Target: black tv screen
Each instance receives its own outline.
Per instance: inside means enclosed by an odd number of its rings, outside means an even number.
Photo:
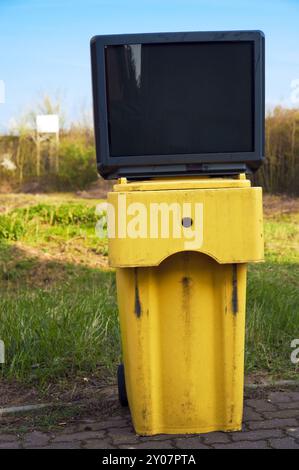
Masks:
[[[93,81],[95,126],[98,166],[101,174],[105,177],[125,176],[135,178],[177,174],[232,174],[256,169],[263,159],[264,88],[264,72],[263,35],[259,32],[231,32],[227,33],[177,33],[111,36],[97,36],[91,41]]]

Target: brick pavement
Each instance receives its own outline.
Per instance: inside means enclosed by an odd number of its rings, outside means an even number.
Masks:
[[[284,448],[291,449],[295,448],[299,449],[299,391],[269,392],[262,398],[249,398],[245,400],[243,431],[231,433],[217,432],[199,435],[177,436],[162,435],[150,437],[141,437],[136,435],[132,427],[128,410],[119,408],[117,415],[106,418],[91,418],[82,420],[75,424],[67,425],[62,431],[48,432],[36,430],[19,435],[5,431],[0,434],[0,449],[7,448],[45,448],[58,449],[63,448],[74,449],[79,448],[88,449],[133,449],[137,448],[150,449],[193,449],[230,448],[237,449],[258,448],[277,449]]]

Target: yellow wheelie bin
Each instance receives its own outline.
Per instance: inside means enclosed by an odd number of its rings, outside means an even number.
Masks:
[[[120,400],[124,404],[128,402],[135,431],[141,435],[215,432],[241,430],[243,401],[246,280],[247,263],[263,261],[262,188],[253,187],[245,175],[257,171],[264,159],[264,123],[265,101],[264,59],[265,41],[262,31],[195,31],[183,32],[101,35],[91,38],[91,53],[95,133],[98,171],[103,178],[118,181],[109,193],[107,206],[109,262],[116,270],[117,291],[122,345],[123,363],[118,370]]]
[[[109,193],[108,200],[115,214],[119,214],[115,224],[113,236],[109,238],[109,262],[116,269],[117,287],[126,392],[134,427],[137,433],[144,435],[164,433],[201,433],[218,430],[228,431],[241,430],[243,399],[245,312],[247,263],[263,261],[262,188],[251,187],[249,181],[241,174],[238,178],[166,178],[140,182],[128,182],[123,177],[114,187],[114,191]],[[176,218],[180,218],[182,232],[180,237],[173,230]],[[163,221],[169,219],[168,230],[163,232]],[[120,220],[126,213],[132,218]]]

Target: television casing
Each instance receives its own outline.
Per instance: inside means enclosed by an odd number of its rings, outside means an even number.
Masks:
[[[123,177],[130,179],[143,179],[161,176],[196,175],[233,175],[246,172],[250,173],[256,171],[262,163],[264,158],[264,126],[265,104],[265,44],[263,31],[218,31],[216,32],[190,32],[107,35],[94,36],[91,40],[91,57],[94,121],[97,162],[98,171],[103,178],[112,179]],[[122,45],[213,42],[223,42],[252,42],[254,48],[253,57],[254,61],[253,94],[253,107],[254,111],[253,128],[253,151],[248,152],[181,154],[111,156],[109,146],[108,115],[105,52],[105,46]]]

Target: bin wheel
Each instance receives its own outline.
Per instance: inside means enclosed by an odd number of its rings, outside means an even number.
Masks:
[[[124,366],[125,365],[122,364],[118,365],[117,373],[118,389],[119,401],[121,405],[125,407],[128,406],[128,402],[126,390],[125,377],[124,370]]]

